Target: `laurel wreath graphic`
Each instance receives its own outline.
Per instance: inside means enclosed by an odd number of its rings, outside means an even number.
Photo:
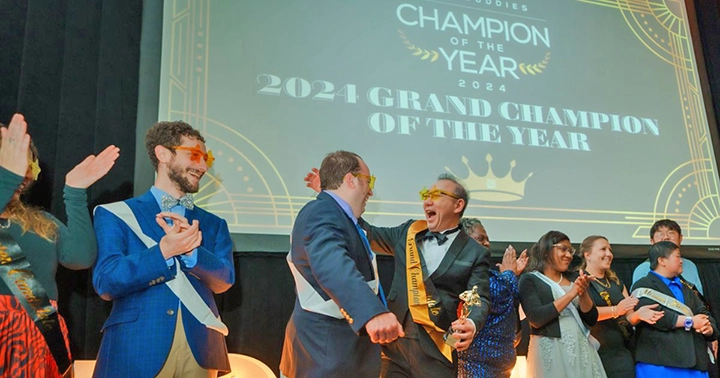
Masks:
[[[543,73],[543,70],[546,68],[550,61],[550,52],[546,52],[544,59],[541,62],[533,64],[529,64],[521,63],[519,64],[519,68],[522,73],[526,75],[530,74],[533,75]]]
[[[413,51],[412,56],[418,56],[421,60],[425,60],[430,59],[429,62],[435,62],[439,57],[439,53],[434,50],[429,50],[418,47],[409,41],[402,30],[398,30],[399,33],[407,49]]]

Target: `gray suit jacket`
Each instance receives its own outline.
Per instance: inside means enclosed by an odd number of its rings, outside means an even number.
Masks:
[[[372,343],[364,330],[364,326],[371,318],[388,310],[366,282],[376,278],[365,246],[353,222],[329,194],[321,192],[316,199],[306,204],[299,213],[293,228],[290,257],[295,268],[324,300],[332,300],[339,306],[345,318],[340,319],[304,310],[297,299],[286,330],[280,370],[287,377],[378,377],[380,372],[380,347]]]

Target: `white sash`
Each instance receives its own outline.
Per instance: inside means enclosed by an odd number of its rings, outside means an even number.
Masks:
[[[216,331],[226,336],[228,335],[228,328],[221,320],[219,316],[216,317],[208,306],[192,285],[183,271],[179,268],[179,262],[175,262],[176,270],[176,278],[165,283],[170,289],[175,294],[194,317],[208,328]],[[149,249],[158,244],[143,232],[134,214],[128,205],[123,201],[97,206],[103,208],[112,213],[124,222]]]
[[[291,251],[285,256],[296,284],[297,296],[300,305],[304,310],[340,319],[344,318],[339,307],[332,299],[324,300],[322,297],[302,275],[297,269],[292,262],[291,255]],[[378,275],[376,255],[372,252],[372,264],[375,276],[375,279],[366,282],[377,296],[378,292]]]
[[[690,317],[694,315],[692,311],[688,306],[676,299],[653,289],[642,287],[634,290],[631,295],[636,298],[648,298],[663,306],[673,310],[685,316]]]
[[[592,336],[589,329],[585,325],[582,320],[576,307],[571,302],[566,308],[570,311],[583,334],[587,337],[591,345],[597,350],[599,349],[600,345],[599,341]],[[551,289],[554,299],[558,299],[566,294],[566,293],[558,283],[550,279],[539,271],[534,271],[529,274],[533,274],[547,284]]]

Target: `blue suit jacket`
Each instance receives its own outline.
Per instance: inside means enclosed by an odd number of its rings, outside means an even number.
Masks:
[[[98,244],[98,259],[93,270],[93,284],[96,291],[103,299],[114,302],[112,311],[103,328],[103,336],[93,377],[154,377],[161,369],[171,348],[180,301],[164,283],[175,278],[175,267],[169,268],[157,245],[148,249],[125,223],[104,208],[96,208],[94,223]],[[235,277],[232,256],[232,244],[226,222],[220,218],[196,207],[184,213],[188,221],[199,220],[203,238],[201,246],[197,248],[197,263],[191,270],[184,266],[179,258],[174,261],[179,264],[193,286],[214,313],[219,314],[212,294],[224,292],[234,283]],[[182,306],[182,319],[188,342],[197,363],[205,368],[230,371],[224,337],[218,332],[208,329],[194,318],[186,308]],[[144,233],[159,243],[165,233],[155,220],[156,215],[161,211],[153,195],[149,191],[142,195],[125,201],[131,209]]]
[[[297,301],[286,330],[280,370],[287,377],[378,377],[380,372],[380,347],[372,342],[364,330],[365,323],[373,317],[388,310],[366,282],[375,279],[366,248],[353,222],[330,195],[323,192],[318,195],[317,199],[305,205],[298,215],[292,231],[291,261],[300,273],[324,300],[332,299],[340,308],[346,319],[340,319],[304,310]]]

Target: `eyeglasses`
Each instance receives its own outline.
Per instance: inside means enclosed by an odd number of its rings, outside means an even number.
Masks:
[[[368,186],[371,191],[372,189],[373,191],[376,178],[374,175],[367,175],[359,173],[356,173],[352,175],[359,178],[364,178],[368,180]]]
[[[35,160],[30,161],[29,168],[33,177],[33,180],[37,181],[38,178],[40,173],[41,173],[41,169],[39,165],[39,161],[37,159],[33,159]]]
[[[569,253],[574,255],[576,251],[572,246],[569,247],[563,244],[554,244],[553,247],[557,247],[558,248],[563,252],[569,252]]]
[[[435,188],[429,191],[426,187],[422,187],[424,188],[419,192],[421,200],[425,201],[425,200],[429,199],[434,200],[438,199],[441,195],[445,195],[455,199],[461,199],[460,197],[452,193],[442,190]]]
[[[200,163],[201,159],[205,159],[204,160],[210,169],[215,159],[213,155],[211,150],[208,150],[207,153],[203,152],[199,143],[195,147],[181,146],[172,146],[168,148],[177,150],[190,151],[191,154],[190,159],[196,163]]]

